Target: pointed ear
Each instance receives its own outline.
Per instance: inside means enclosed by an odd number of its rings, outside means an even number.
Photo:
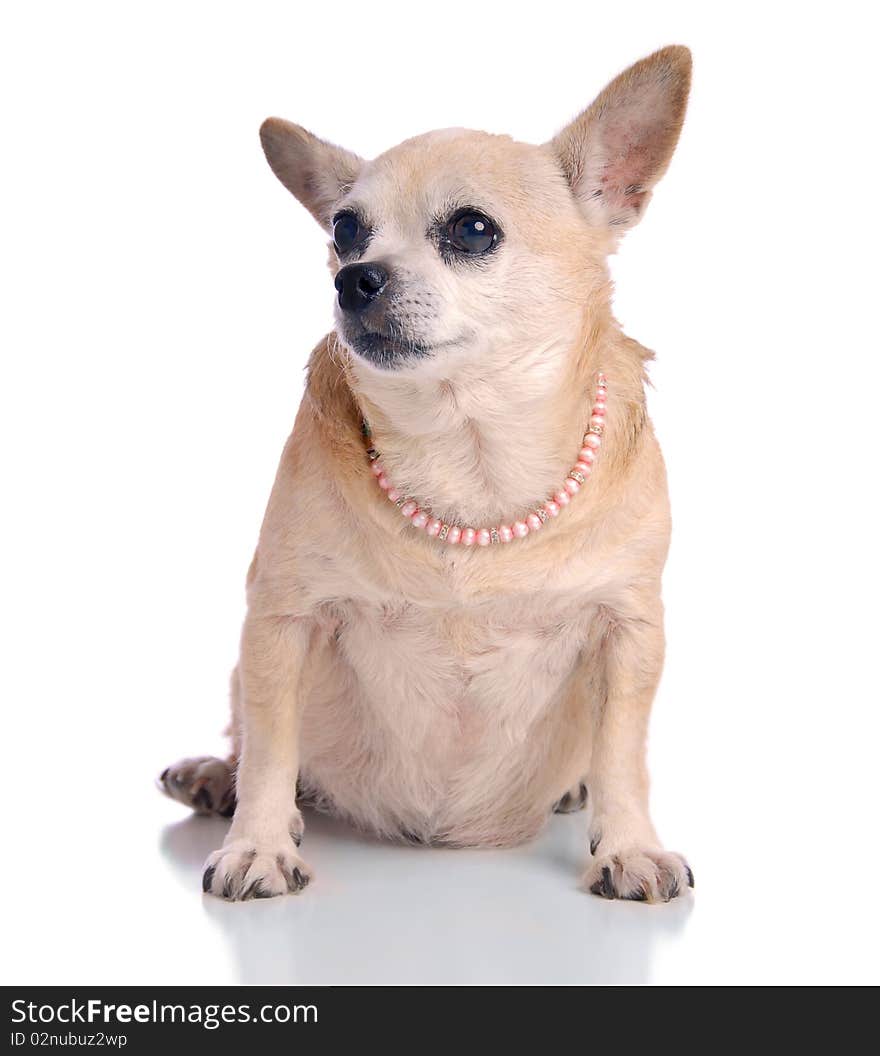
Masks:
[[[615,230],[625,230],[639,220],[649,200],[653,187],[666,170],[678,140],[684,117],[690,84],[691,54],[685,46],[671,46],[658,51],[627,69],[606,87],[591,106],[555,137],[550,144],[589,221],[596,226],[607,226]]]
[[[297,125],[276,117],[265,120],[260,129],[262,147],[271,168],[280,181],[312,214],[325,229],[330,230],[334,204],[353,184],[363,164],[358,156],[326,142]]]

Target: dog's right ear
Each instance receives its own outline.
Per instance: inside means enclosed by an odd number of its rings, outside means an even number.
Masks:
[[[271,168],[280,181],[312,214],[326,231],[331,229],[334,205],[354,182],[364,162],[356,155],[324,141],[297,125],[276,117],[265,120],[260,129],[262,147]]]

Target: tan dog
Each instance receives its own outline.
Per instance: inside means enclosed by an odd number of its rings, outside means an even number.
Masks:
[[[260,130],[267,159],[278,177],[332,235],[338,326],[312,353],[305,396],[283,454],[248,578],[248,608],[232,690],[232,757],[186,760],[161,775],[167,793],[203,812],[236,813],[224,846],[207,861],[204,890],[236,900],[302,889],[310,872],[298,853],[303,827],[295,793],[384,836],[467,845],[508,845],[534,837],[554,809],[575,809],[589,799],[591,858],[584,881],[595,894],[652,901],[672,898],[694,881],[685,860],[662,849],[649,816],[645,745],[650,709],[662,666],[664,643],[660,582],[670,533],[664,464],[644,407],[644,348],[622,334],[611,312],[607,259],[621,233],[638,221],[677,144],[689,90],[690,54],[671,46],[632,66],[551,142],[538,147],[471,131],[449,130],[417,136],[369,163],[274,117]],[[554,499],[582,446],[602,370],[608,377],[607,410],[592,426],[601,446],[567,507]],[[370,442],[381,452],[379,487],[367,451]],[[510,525],[530,525],[529,536],[506,542]],[[410,496],[431,516],[411,519]],[[481,525],[493,529],[466,545]]]

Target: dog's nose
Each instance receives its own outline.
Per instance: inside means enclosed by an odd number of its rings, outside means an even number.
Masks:
[[[380,295],[388,281],[389,276],[387,271],[377,263],[349,264],[340,269],[335,278],[334,284],[338,294],[338,303],[342,309],[356,313],[362,311]]]

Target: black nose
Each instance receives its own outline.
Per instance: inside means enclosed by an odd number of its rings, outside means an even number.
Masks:
[[[361,312],[381,294],[389,278],[387,270],[375,263],[366,263],[362,264],[350,264],[340,269],[335,278],[334,284],[338,294],[338,303],[343,310],[354,312]]]

